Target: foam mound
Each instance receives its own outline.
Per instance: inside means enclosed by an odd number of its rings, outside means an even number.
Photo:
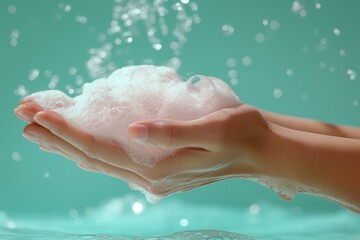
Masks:
[[[99,140],[112,142],[121,145],[135,163],[147,166],[154,166],[157,162],[166,158],[174,153],[177,149],[164,149],[141,145],[129,139],[126,135],[126,130],[129,125],[138,121],[153,119],[191,120],[199,118],[218,110],[239,105],[239,99],[225,82],[216,78],[197,75],[185,81],[171,68],[160,66],[141,65],[121,68],[112,73],[108,78],[98,79],[90,83],[83,84],[82,94],[72,98],[60,91],[54,90],[37,92],[25,98],[40,105],[46,110],[55,111],[64,117],[68,123],[77,128],[92,135]]]

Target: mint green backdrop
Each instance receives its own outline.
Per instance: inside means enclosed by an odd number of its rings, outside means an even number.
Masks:
[[[300,1],[306,6],[307,16],[303,17],[291,11],[292,1],[268,0],[198,0],[201,23],[194,26],[180,55],[183,64],[180,69],[181,76],[187,77],[193,74],[201,74],[219,77],[229,83],[227,58],[236,58],[239,84],[232,87],[243,101],[261,108],[281,113],[318,119],[333,123],[359,126],[360,112],[356,103],[360,100],[360,76],[351,81],[345,72],[350,69],[360,73],[360,13],[360,0],[337,0],[319,1],[321,8],[316,10],[315,1]],[[0,5],[0,117],[0,210],[13,215],[67,213],[70,208],[82,209],[86,206],[98,204],[102,200],[131,192],[125,183],[103,175],[84,172],[77,168],[74,163],[58,156],[40,151],[37,146],[23,139],[22,130],[25,124],[15,117],[13,111],[20,99],[13,91],[23,84],[30,92],[46,90],[50,80],[43,75],[47,69],[61,77],[57,89],[64,90],[67,84],[75,85],[75,78],[68,73],[73,66],[88,81],[92,80],[86,73],[85,62],[89,58],[88,49],[101,46],[98,39],[99,33],[105,32],[110,22],[113,0],[63,1],[72,7],[70,13],[65,13],[57,7],[60,1],[22,0],[1,0]],[[194,204],[211,204],[246,207],[255,202],[269,202],[283,206],[299,206],[305,209],[327,211],[339,209],[335,204],[311,196],[301,195],[291,202],[285,203],[273,192],[250,181],[230,180],[172,196]],[[152,49],[146,38],[146,33],[141,33],[127,49],[127,53],[117,58],[117,66],[124,66],[130,58],[136,64],[141,64],[143,59],[152,58],[155,64],[160,64],[172,55],[167,47],[158,52]],[[280,22],[280,29],[275,32],[261,22],[265,19]],[[10,36],[13,29],[18,29],[20,33],[16,47],[10,46]],[[230,24],[236,29],[232,35],[225,35],[220,28],[225,24]],[[31,69],[40,69],[40,76],[33,81],[27,78]],[[80,24],[74,20],[77,15],[88,16],[87,24]],[[244,66],[241,59],[245,56],[251,56],[252,62],[250,66]],[[263,33],[266,40],[262,43],[255,42],[256,33]],[[281,98],[275,98],[272,91],[278,87],[282,92]],[[13,152],[21,154],[21,161],[13,161]],[[13,15],[7,11],[10,5],[16,5],[16,11]],[[316,50],[321,41],[326,48],[320,51]],[[334,35],[333,28],[340,29],[340,36]],[[290,77],[286,73],[287,68],[294,72]],[[345,57],[339,54],[340,48],[345,50]],[[95,33],[89,33],[89,27],[96,29]]]

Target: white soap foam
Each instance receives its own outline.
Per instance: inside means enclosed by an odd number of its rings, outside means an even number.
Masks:
[[[184,82],[174,69],[160,66],[141,65],[125,67],[115,71],[107,78],[102,78],[85,84],[81,95],[71,98],[62,92],[54,90],[38,92],[31,95],[26,98],[35,102],[47,110],[55,111],[64,117],[68,123],[81,130],[91,134],[97,139],[116,143],[121,145],[129,155],[136,163],[147,166],[153,166],[159,161],[164,159],[174,153],[177,149],[165,149],[141,145],[127,138],[126,130],[129,125],[135,122],[144,120],[157,119],[193,120],[204,116],[212,112],[225,108],[239,105],[239,99],[229,86],[224,82],[216,78],[197,75]]]

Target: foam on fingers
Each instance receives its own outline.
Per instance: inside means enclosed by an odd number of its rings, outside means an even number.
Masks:
[[[161,149],[149,146],[145,146],[131,140],[126,135],[127,127],[132,123],[145,120],[156,119],[193,120],[204,116],[210,113],[224,108],[236,106],[240,103],[238,98],[227,84],[219,79],[200,75],[192,77],[188,81],[183,81],[173,68],[146,65],[124,67],[115,71],[107,78],[99,79],[84,85],[82,94],[72,98],[60,91],[55,90],[38,92],[26,97],[23,101],[33,101],[47,111],[53,111],[59,114],[72,126],[93,136],[98,140],[107,141],[121,145],[132,160],[139,164],[147,166],[153,166],[173,153],[176,149]]]

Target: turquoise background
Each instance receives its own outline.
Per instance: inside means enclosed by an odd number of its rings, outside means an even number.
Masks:
[[[354,101],[360,101],[359,86],[359,76],[351,80],[345,75],[348,68],[360,73],[360,15],[358,11],[360,4],[357,0],[319,1],[321,8],[317,10],[314,1],[300,1],[306,6],[307,16],[303,18],[290,10],[293,1],[265,0],[198,0],[201,23],[194,26],[180,55],[182,62],[180,73],[184,78],[196,74],[215,76],[229,82],[227,58],[237,58],[238,85],[232,87],[243,101],[261,108],[280,113],[317,119],[333,123],[360,126],[360,112]],[[16,118],[13,111],[20,99],[13,91],[23,84],[30,92],[46,90],[50,80],[43,75],[46,69],[61,77],[57,89],[65,91],[65,85],[75,85],[75,77],[69,74],[69,69],[74,66],[87,82],[93,80],[87,75],[85,64],[89,57],[88,48],[100,48],[99,35],[107,29],[111,19],[113,1],[107,0],[97,1],[93,0],[81,1],[1,0],[0,5],[0,117],[0,210],[12,215],[51,214],[67,214],[70,209],[96,205],[102,200],[132,192],[125,183],[104,175],[84,172],[77,168],[74,163],[58,156],[40,151],[37,146],[23,139],[22,132],[25,123]],[[299,206],[305,210],[333,211],[340,209],[337,205],[315,197],[303,195],[288,203],[283,201],[272,191],[250,181],[230,180],[172,196],[194,205],[208,204],[246,208],[252,203],[267,202],[285,207]],[[126,47],[126,53],[115,58],[117,66],[124,66],[130,60],[139,65],[147,58],[153,59],[155,64],[161,64],[171,56],[171,51],[165,47],[160,51],[152,50],[145,33],[141,32],[132,44]],[[274,31],[262,24],[263,19],[280,21],[280,30]],[[20,33],[17,47],[10,46],[10,34],[13,29],[18,29]],[[235,30],[234,34],[228,36],[221,31],[223,24],[231,24]],[[31,69],[40,69],[40,76],[34,81],[29,81],[28,76]],[[327,48],[319,53],[315,49],[323,37],[327,39]],[[65,13],[57,7],[60,2],[71,5],[71,12]],[[88,16],[87,24],[79,24],[73,19],[78,15]],[[258,33],[264,33],[266,40],[262,43],[257,43],[254,36]],[[253,63],[245,67],[240,60],[245,56],[250,56]],[[281,89],[282,97],[278,99],[272,95],[275,88]],[[13,161],[12,152],[20,152],[21,161]],[[11,4],[16,6],[16,14],[9,14],[7,9]],[[332,30],[337,27],[342,33],[337,37]],[[292,77],[285,74],[288,68],[293,70]],[[338,55],[341,48],[347,52],[345,56]],[[89,27],[95,28],[95,33],[89,33]],[[335,67],[335,72],[329,71],[329,67]],[[44,177],[44,173],[49,173],[51,177]],[[324,70],[319,65],[327,64]]]

